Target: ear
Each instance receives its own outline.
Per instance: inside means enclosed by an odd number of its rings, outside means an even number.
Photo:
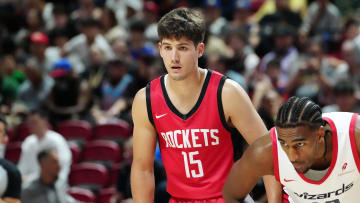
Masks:
[[[325,130],[324,126],[320,126],[318,130],[317,131],[317,137],[318,141],[321,141],[322,139],[325,135]]]
[[[202,56],[205,50],[205,46],[204,43],[200,42],[202,43],[200,43],[197,45],[198,57],[199,58]]]

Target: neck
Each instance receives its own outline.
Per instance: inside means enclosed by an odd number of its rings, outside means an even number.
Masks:
[[[40,178],[41,182],[46,185],[51,185],[55,183],[53,182],[55,182],[53,177],[46,173],[41,173]]]
[[[167,79],[166,83],[167,87],[171,89],[178,94],[186,96],[187,95],[193,95],[193,93],[197,91],[199,88],[201,89],[203,83],[205,78],[205,70],[198,68],[197,69],[196,73],[190,75],[186,78],[182,80],[174,80],[170,77],[167,77]],[[193,91],[188,91],[191,90]]]
[[[333,145],[332,138],[332,133],[331,129],[327,129],[326,127],[325,132],[324,139],[324,143],[321,148],[322,155],[320,156],[316,162],[316,164],[311,168],[321,170],[328,168],[330,166],[332,158]]]

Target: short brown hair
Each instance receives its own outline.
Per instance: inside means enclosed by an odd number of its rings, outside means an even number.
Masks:
[[[176,39],[180,39],[181,37],[185,37],[193,42],[196,47],[198,43],[203,42],[205,34],[206,27],[204,19],[202,15],[199,11],[193,9],[187,8],[177,8],[164,15],[160,20],[158,24],[158,34],[161,42],[165,38],[171,38],[175,37]]]

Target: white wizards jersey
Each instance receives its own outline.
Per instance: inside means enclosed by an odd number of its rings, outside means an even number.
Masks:
[[[303,174],[297,173],[277,139],[276,127],[272,128],[270,132],[273,146],[274,168],[274,173],[275,177],[283,186],[287,194],[284,194],[284,202],[297,203],[360,203],[360,161],[356,146],[354,133],[356,121],[358,115],[350,113],[337,112],[335,113],[326,113],[322,115],[323,119],[328,122],[332,129],[333,148],[331,165],[324,177],[318,181],[308,179]]]

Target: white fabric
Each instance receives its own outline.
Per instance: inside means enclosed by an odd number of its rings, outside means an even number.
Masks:
[[[8,184],[8,177],[7,172],[0,164],[0,184],[1,182],[0,187],[0,200],[2,196],[5,192]]]
[[[6,145],[4,144],[0,144],[0,158],[4,158],[5,157]]]
[[[90,63],[91,61],[89,54],[89,50],[92,45],[88,45],[87,42],[86,36],[83,34],[79,34],[66,43],[64,46],[65,51],[69,54],[75,56],[79,58],[85,66],[89,65],[89,61]],[[115,56],[111,48],[111,47],[104,37],[100,34],[98,34],[95,38],[93,44],[103,50],[105,54],[105,59],[108,60],[114,59]]]
[[[335,127],[332,126],[333,137],[338,140],[338,144],[337,157],[332,157],[333,159],[337,158],[334,167],[327,178],[323,182],[315,184],[304,180],[295,170],[284,151],[283,151],[279,142],[277,141],[279,167],[279,176],[281,184],[285,186],[284,190],[289,194],[289,202],[292,203],[318,202],[325,203],[337,203],[341,202],[350,203],[354,203],[359,202],[360,182],[360,176],[352,151],[349,136],[350,124],[353,113],[335,112],[337,113],[327,113],[323,114],[323,118],[327,118],[333,121]],[[332,150],[336,150],[335,146]]]
[[[72,164],[72,155],[69,147],[64,137],[54,131],[48,130],[43,138],[40,141],[37,136],[33,135],[27,137],[24,141],[22,145],[22,150],[18,167],[22,175],[24,180],[27,182],[31,181],[39,177],[40,173],[40,169],[39,164],[37,160],[37,154],[43,150],[51,148],[56,150],[58,154],[61,167],[59,178],[57,184],[66,184],[70,170],[71,162]]]

